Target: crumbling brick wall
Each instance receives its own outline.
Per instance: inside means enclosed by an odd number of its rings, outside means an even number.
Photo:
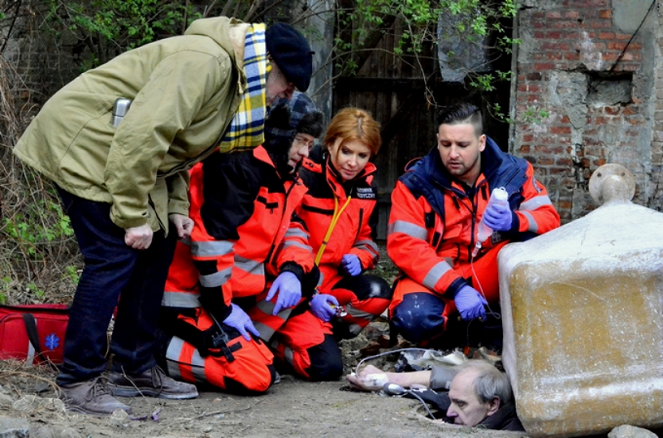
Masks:
[[[524,0],[521,5],[517,26],[522,43],[518,48],[516,90],[512,97],[516,120],[511,151],[531,161],[537,170],[537,177],[547,186],[564,222],[580,217],[595,207],[588,193],[588,181],[593,171],[603,163],[619,163],[634,173],[637,187],[634,202],[660,210],[663,191],[657,188],[663,163],[663,105],[656,101],[657,94],[663,95],[663,85],[657,77],[661,71],[659,49],[660,27],[657,0]]]

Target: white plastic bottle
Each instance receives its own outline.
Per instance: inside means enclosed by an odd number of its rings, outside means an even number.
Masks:
[[[475,247],[472,253],[472,257],[475,257],[478,253],[482,246],[482,243],[488,239],[492,235],[493,231],[489,226],[485,224],[484,219],[485,216],[483,216],[477,227],[477,238]],[[495,204],[500,205],[508,205],[508,194],[504,187],[493,189],[487,205],[486,209]]]

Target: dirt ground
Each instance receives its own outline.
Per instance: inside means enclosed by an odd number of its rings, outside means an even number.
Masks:
[[[422,437],[460,438],[475,437],[526,437],[525,433],[502,432],[454,426],[429,419],[420,403],[415,400],[350,391],[344,379],[335,382],[309,383],[287,375],[265,395],[256,397],[244,397],[203,390],[198,399],[183,401],[175,401],[150,398],[124,398],[120,400],[133,407],[132,417],[121,411],[110,417],[97,417],[66,412],[61,401],[55,397],[55,371],[45,367],[32,367],[20,362],[0,361],[0,437],[60,438],[119,437],[219,438],[224,437],[242,438],[319,437],[377,437],[381,438]],[[388,325],[384,320],[371,323],[356,339],[341,342],[346,373],[354,371],[357,364],[364,357],[388,350],[385,345],[388,334]],[[392,282],[396,270],[384,254],[376,273]],[[367,362],[386,370],[390,369],[396,356],[390,355]]]
[[[349,391],[345,381],[313,383],[286,376],[265,395],[256,397],[233,396],[217,392],[202,392],[197,400],[175,401],[150,398],[121,398],[123,402],[133,406],[133,417],[119,410],[113,416],[104,418],[66,412],[60,400],[55,399],[51,384],[55,376],[55,372],[37,371],[19,364],[4,363],[0,375],[0,436],[27,436],[23,435],[2,435],[2,424],[9,418],[22,419],[23,427],[29,427],[29,437],[47,438],[112,437],[116,436],[144,438],[155,437],[194,437],[198,438],[235,437],[371,437],[392,438],[409,436],[424,437],[512,437],[527,436],[523,433],[496,432],[447,425],[427,419],[419,404],[413,400]]]

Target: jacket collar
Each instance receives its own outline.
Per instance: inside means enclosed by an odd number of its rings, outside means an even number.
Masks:
[[[265,149],[263,145],[260,145],[252,149],[252,154],[256,159],[265,163],[276,169],[276,167],[274,163],[266,149]]]
[[[515,406],[513,402],[508,402],[503,405],[492,415],[485,418],[485,419],[478,424],[492,430],[510,430],[514,431],[525,430],[517,416]]]

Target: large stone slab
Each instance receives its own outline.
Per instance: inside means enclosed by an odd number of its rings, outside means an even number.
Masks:
[[[596,196],[606,198],[608,203],[584,217],[528,242],[507,245],[499,254],[500,288],[504,327],[503,362],[512,382],[519,416],[529,435],[536,437],[578,436],[605,433],[620,425],[629,424],[653,428],[663,424],[663,214],[622,200],[632,196],[633,187],[616,186],[619,199],[603,193]]]

